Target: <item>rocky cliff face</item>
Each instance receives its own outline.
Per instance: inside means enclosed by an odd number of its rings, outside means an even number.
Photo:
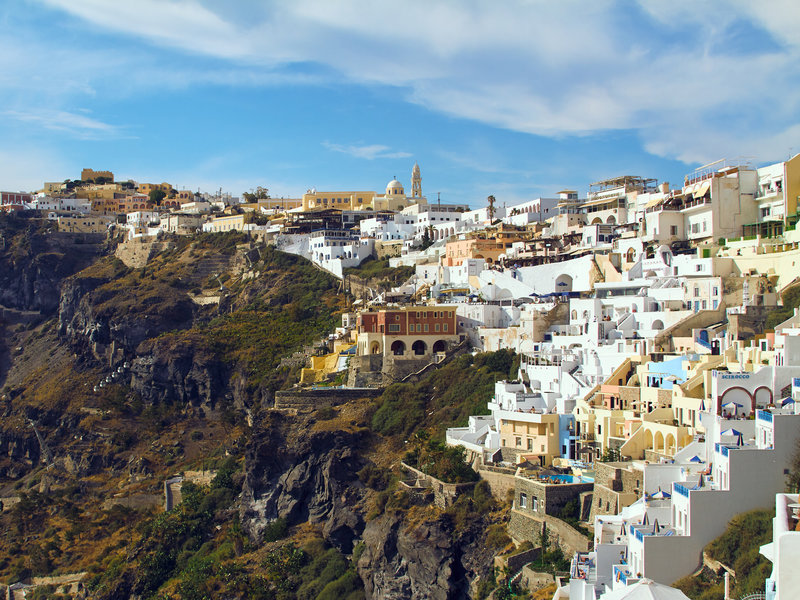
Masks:
[[[480,520],[472,524],[466,531],[456,532],[446,514],[410,527],[400,513],[386,514],[368,523],[363,534],[364,549],[356,567],[364,584],[367,597],[376,600],[398,600],[407,598],[441,600],[461,599],[469,597],[471,583],[478,574],[483,574],[491,566],[492,554],[483,544],[485,527]]]
[[[67,338],[69,343],[82,349],[88,349],[96,359],[112,364],[135,355],[140,344],[167,331],[187,328],[192,326],[195,307],[187,294],[167,285],[156,282],[135,294],[122,286],[116,289],[108,287],[109,279],[94,277],[72,278],[64,283],[59,304],[59,333]]]
[[[8,217],[0,223],[0,233],[4,241],[0,249],[0,305],[20,310],[39,311],[47,315],[55,314],[58,308],[60,288],[64,279],[85,268],[106,251],[105,236],[92,236],[46,232],[43,225],[18,218],[14,221]]]
[[[255,429],[245,458],[245,478],[240,504],[240,516],[245,529],[256,543],[262,542],[265,529],[274,519],[283,518],[291,525],[308,521],[321,524],[324,537],[343,552],[349,553],[360,540],[364,545],[357,567],[368,598],[377,600],[413,598],[439,600],[461,599],[469,596],[471,582],[491,566],[492,552],[485,547],[485,524],[482,518],[457,531],[448,514],[442,513],[421,523],[409,523],[403,511],[388,512],[366,523],[364,516],[366,499],[370,491],[359,481],[358,472],[367,462],[362,456],[373,440],[366,433],[341,431],[314,431],[301,419],[270,413]]]
[[[138,356],[131,361],[130,374],[130,387],[146,402],[152,404],[164,403],[201,405],[213,410],[221,398],[232,398],[232,392],[229,388],[229,378],[228,367],[222,363],[199,342],[193,342],[192,336],[188,335],[183,340],[162,339],[147,340],[138,346],[137,351]]]
[[[362,434],[343,431],[324,431],[308,432],[308,426],[292,427],[291,418],[275,413],[266,417],[254,433],[245,457],[245,473],[240,512],[243,525],[254,541],[262,541],[265,527],[279,517],[291,525],[307,521],[322,524],[325,538],[344,552],[351,552],[354,541],[363,529],[362,505],[366,492],[357,475],[364,463],[358,452],[364,441]]]

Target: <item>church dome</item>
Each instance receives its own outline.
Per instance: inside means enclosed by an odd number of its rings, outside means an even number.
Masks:
[[[400,195],[404,195],[404,188],[401,182],[396,179],[394,179],[388,183],[386,189],[386,196],[394,195],[395,196]]]

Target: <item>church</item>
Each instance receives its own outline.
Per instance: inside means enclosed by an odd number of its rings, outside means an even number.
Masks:
[[[315,189],[311,189],[303,196],[302,205],[304,211],[308,211],[328,209],[349,210],[398,211],[416,204],[427,204],[426,198],[422,195],[421,176],[419,164],[415,164],[412,170],[411,189],[411,196],[406,196],[403,184],[395,178],[387,184],[386,189],[383,195],[373,191],[341,191],[319,192]]]

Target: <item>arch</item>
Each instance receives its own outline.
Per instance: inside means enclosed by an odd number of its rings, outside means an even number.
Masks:
[[[405,343],[400,340],[397,340],[392,343],[391,348],[392,354],[396,356],[403,356],[405,352],[406,348]]]
[[[676,451],[676,441],[675,437],[672,433],[668,433],[665,440],[666,444],[666,450],[669,455],[674,455]]]
[[[614,215],[609,215],[606,221],[607,224],[616,224],[616,220]]]
[[[660,453],[664,453],[664,436],[661,431],[657,431],[654,437],[654,451]]]
[[[626,261],[629,262],[633,262],[635,259],[635,251],[632,247],[627,250],[626,255]]]
[[[753,395],[753,410],[758,407],[762,408],[773,403],[773,392],[768,386],[760,386],[755,389]]]
[[[754,410],[755,402],[749,391],[745,388],[740,386],[732,386],[724,391],[719,398],[717,409],[717,414],[722,414],[722,408],[724,404],[732,401],[741,404],[743,409],[748,406],[752,407],[750,411]]]
[[[565,273],[562,273],[556,278],[555,283],[555,291],[559,293],[568,292],[572,291],[573,280],[571,276]]]
[[[571,318],[573,321],[577,320],[578,316],[577,310],[573,309],[571,313]]]
[[[370,353],[373,354],[380,354],[380,343],[377,341],[373,341],[370,348]]]
[[[432,351],[434,353],[436,353],[445,352],[447,344],[444,340],[438,340],[433,344]]]
[[[662,330],[664,329],[664,325],[662,321],[660,319],[656,319],[652,324],[652,329],[657,330]]]
[[[644,432],[644,444],[645,448],[650,449],[654,449],[654,443],[653,434],[652,430],[648,429]]]
[[[603,223],[601,218],[600,217],[596,217],[592,220],[591,224],[593,225],[597,224],[601,224]]]
[[[427,349],[425,342],[421,340],[416,340],[412,345],[412,350],[415,355],[420,356],[425,354]]]

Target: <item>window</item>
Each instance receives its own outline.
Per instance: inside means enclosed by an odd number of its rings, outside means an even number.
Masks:
[[[699,287],[694,287],[694,297],[699,297],[700,295],[700,291]]]
[[[527,508],[527,494],[524,493],[520,493],[519,500],[519,504],[520,508]]]
[[[678,232],[678,227],[673,225],[673,226],[670,227],[670,234],[673,236],[677,236]]]
[[[389,331],[390,333],[395,332],[399,332],[400,330],[400,325],[398,324],[390,324],[389,327]]]
[[[435,332],[439,332],[440,330],[440,324],[438,323],[436,323],[434,329]]]
[[[522,447],[522,441],[521,437],[516,437],[515,439],[515,443],[516,447]]]
[[[446,323],[444,324],[443,325],[443,330],[444,332],[448,332],[448,324]]]
[[[530,451],[532,451],[533,440],[529,438],[527,440],[527,449]]]
[[[398,314],[399,315],[395,315],[395,321],[399,321],[400,319],[400,315]]]
[[[426,332],[426,334],[429,330],[429,326],[426,322],[426,324],[424,324],[424,332]]]
[[[532,510],[537,511],[538,511],[538,499],[534,497],[533,499],[532,497]]]
[[[702,302],[702,309],[707,309],[707,302],[708,301],[704,300]]]

